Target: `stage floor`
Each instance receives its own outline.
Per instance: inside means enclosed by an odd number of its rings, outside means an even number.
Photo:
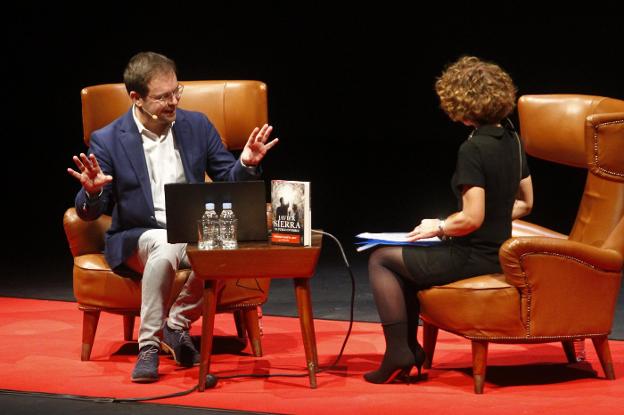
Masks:
[[[470,346],[467,341],[451,336],[445,346],[452,350],[452,357],[445,359],[439,353],[426,382],[420,385],[384,385],[360,391],[351,398],[359,405],[369,397],[389,392],[397,402],[408,396],[415,403],[411,411],[422,410],[424,402],[436,402],[428,397],[433,392],[451,402],[466,400],[482,406],[482,402],[506,412],[522,403],[514,404],[506,401],[511,396],[534,396],[536,387],[545,407],[551,407],[551,412],[582,413],[570,412],[570,408],[610,412],[608,407],[596,406],[591,396],[597,391],[610,390],[615,383],[594,378],[603,374],[588,342],[589,363],[568,366],[558,344],[551,344],[513,354],[524,363],[520,366],[507,366],[518,361],[508,361],[504,350],[502,360],[496,361],[497,345],[490,352],[492,367],[488,373],[485,398],[473,395],[470,376]],[[374,367],[383,352],[382,337],[377,323],[378,317],[368,282],[367,267],[368,253],[356,253],[352,245],[344,244],[355,278],[356,291],[354,316],[358,327],[365,326],[366,330],[355,331],[346,351],[350,356],[344,366],[351,366],[347,374],[319,376],[320,388],[314,391],[307,389],[305,378],[285,383],[278,380],[252,385],[248,378],[229,382],[218,393],[231,394],[240,387],[266,394],[267,385],[290,385],[299,391],[324,401],[326,394],[344,394],[344,389],[331,390],[336,383],[347,381],[362,387],[361,373]],[[68,251],[56,249],[56,254],[39,257],[36,262],[29,258],[12,258],[3,272],[0,296],[30,299],[62,300],[62,308],[68,307],[73,326],[67,328],[68,335],[74,340],[68,350],[62,350],[66,366],[73,368],[72,379],[88,376],[94,364],[79,360],[80,312],[75,307],[72,289],[72,259]],[[68,414],[88,412],[95,415],[113,413],[163,415],[188,413],[193,414],[251,413],[284,412],[284,408],[248,407],[242,406],[225,410],[208,403],[195,408],[186,403],[151,404],[105,403],[65,396],[72,390],[57,390],[48,394],[32,394],[21,392],[0,392],[0,405],[7,414],[40,414],[43,407],[48,414]],[[317,331],[327,324],[338,324],[331,337],[334,343],[342,339],[350,312],[351,281],[334,241],[324,243],[316,274],[311,281],[314,316],[319,321]],[[114,331],[109,339],[99,330],[96,340],[96,366],[115,367],[119,377],[110,381],[115,385],[126,382],[136,355],[136,343],[122,343],[121,334]],[[292,280],[274,280],[271,286],[268,302],[263,306],[265,334],[262,342],[268,345],[276,339],[272,324],[286,324],[278,317],[293,317],[297,314]],[[45,367],[49,362],[43,361],[24,373],[28,376],[45,379],[54,384],[62,384],[54,370]],[[624,339],[624,293],[621,291],[611,339]],[[197,375],[190,371],[180,379],[170,378],[169,389],[179,390],[192,385]],[[319,350],[324,361],[335,355],[340,347],[333,343],[331,347]],[[5,343],[4,356],[14,355],[22,346]],[[103,314],[102,321],[115,325],[121,325],[121,317]],[[623,356],[618,353],[616,374],[624,378]],[[436,411],[427,404],[431,413],[454,412],[458,409],[442,405]],[[300,343],[298,328],[288,334],[291,343]],[[355,369],[350,361],[361,357],[363,352],[366,362]],[[303,364],[303,354],[295,356],[293,365],[299,370]],[[154,388],[148,387],[134,392],[135,396],[154,393]],[[0,370],[0,379],[7,378],[8,370],[15,370],[12,364]],[[291,395],[290,386],[280,394],[280,399],[287,399]],[[270,346],[265,350],[267,359],[276,353]],[[247,368],[249,358],[244,355],[240,368]],[[19,326],[28,322],[16,317],[14,323]],[[13,340],[13,331],[2,333]],[[291,408],[287,413],[305,413]],[[236,360],[241,359],[239,351],[233,355]],[[621,341],[611,347],[621,348]],[[616,396],[624,396],[624,391],[618,391]],[[430,382],[437,378],[437,386]],[[577,383],[583,390],[575,390]],[[272,357],[268,362],[277,363]],[[354,412],[337,405],[347,412]],[[580,406],[576,398],[582,398]]]
[[[318,389],[309,388],[298,318],[266,316],[263,320],[264,334],[262,339],[264,356],[256,358],[234,336],[235,330],[231,315],[218,314],[215,326],[216,339],[211,373],[221,378],[216,388],[152,402],[166,411],[170,405],[237,411],[308,414],[435,413],[491,414],[512,413],[522,407],[521,413],[614,414],[624,406],[624,342],[612,341],[611,346],[615,371],[621,376],[613,381],[606,380],[592,348],[588,349],[587,361],[568,365],[560,343],[519,345],[513,344],[492,344],[489,351],[485,395],[473,394],[471,343],[460,337],[440,332],[432,368],[424,371],[421,379],[412,371],[412,384],[373,385],[364,381],[362,375],[378,366],[385,348],[379,324],[356,322],[344,354],[336,366],[328,368],[334,362],[347,330],[348,322],[317,319],[315,323],[320,367],[325,369],[317,375]],[[180,368],[167,356],[160,356],[160,382],[148,385],[131,383],[129,375],[136,359],[137,343],[123,341],[121,316],[102,314],[91,361],[80,361],[81,315],[74,302],[7,298],[0,298],[0,390],[0,400],[9,399],[16,390],[35,400],[43,400],[41,393],[55,394],[63,402],[98,402],[112,411],[129,413],[133,405],[112,403],[117,400],[182,392],[192,389],[198,382],[198,368]],[[299,377],[224,378],[228,376],[250,373],[260,375],[284,374]],[[199,325],[194,325],[192,335],[199,335]]]

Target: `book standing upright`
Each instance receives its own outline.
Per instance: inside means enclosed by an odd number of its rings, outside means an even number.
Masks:
[[[279,180],[272,180],[271,185],[272,225],[271,242],[276,244],[300,246],[311,246],[311,220],[310,197],[310,182]]]

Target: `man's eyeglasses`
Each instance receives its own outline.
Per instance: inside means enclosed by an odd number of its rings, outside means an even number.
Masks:
[[[181,98],[183,90],[184,90],[184,85],[178,85],[175,90],[172,91],[155,97],[151,96],[147,96],[151,99],[160,103],[164,105],[168,103],[173,100],[174,96],[177,101]]]

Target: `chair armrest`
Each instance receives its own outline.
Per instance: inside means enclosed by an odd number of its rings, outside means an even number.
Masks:
[[[541,226],[525,221],[517,219],[512,222],[512,237],[540,236],[554,238],[562,239],[566,239],[569,237],[566,235]]]
[[[565,265],[573,263],[581,267],[584,273],[618,273],[622,270],[623,262],[622,255],[615,250],[600,248],[578,242],[561,239],[542,237],[520,237],[518,238],[511,238],[502,245],[499,252],[499,256],[502,268],[507,277],[507,282],[518,287],[524,287],[530,282],[531,276],[542,271],[548,271],[550,278],[557,278],[557,269],[562,269]],[[549,256],[553,261],[548,261]]]
[[[100,253],[104,250],[104,236],[106,231],[110,228],[111,222],[111,217],[107,215],[102,215],[97,219],[93,221],[83,221],[77,214],[75,208],[69,208],[65,213],[63,219],[63,224],[68,243],[71,251],[74,257],[87,254]]]
[[[608,334],[611,328],[616,304],[622,278],[622,255],[614,250],[599,248],[573,241],[559,239],[538,237],[525,237],[508,239],[499,250],[499,257],[508,283],[516,287],[520,295],[520,318],[525,327],[527,337],[544,338],[557,338],[587,334],[598,335]]]

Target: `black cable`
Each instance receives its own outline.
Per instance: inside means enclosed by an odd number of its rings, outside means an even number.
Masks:
[[[133,402],[148,401],[162,399],[177,397],[187,395],[193,392],[198,389],[198,385],[195,385],[193,388],[183,391],[173,393],[164,395],[160,395],[148,397],[128,398],[106,398],[111,400],[109,402],[119,403],[126,402]],[[102,400],[101,398],[98,398],[98,402]]]
[[[351,333],[354,320],[355,280],[355,278],[341,243],[336,237],[327,232],[319,230],[312,230],[312,232],[326,235],[335,241],[340,251],[351,280],[350,315],[349,322],[349,326],[340,350],[336,358],[332,364],[322,368],[320,366],[316,373],[320,373],[336,367],[342,356]],[[191,393],[198,389],[198,384],[192,388],[187,390],[164,395],[132,398],[96,397],[89,397],[69,394],[57,395],[61,398],[84,401],[115,403],[148,401],[183,396]],[[278,373],[273,374],[240,374],[220,376],[209,374],[205,380],[208,384],[208,377],[210,377],[211,386],[206,387],[213,387],[217,384],[217,379],[228,379],[248,377],[253,378],[286,377],[308,377],[309,373],[294,374]],[[7,393],[22,392],[0,389],[0,393]],[[23,394],[31,394],[27,392]]]
[[[197,385],[190,389],[165,395],[161,395],[150,397],[126,398],[102,397],[92,397],[80,395],[64,394],[52,394],[37,392],[25,392],[16,390],[4,389],[0,389],[0,394],[9,395],[22,395],[41,396],[53,398],[74,400],[77,401],[86,401],[98,403],[113,403],[134,402],[154,400],[183,396],[191,393],[199,387]]]
[[[335,241],[339,248],[346,268],[349,274],[351,282],[349,327],[341,348],[334,362],[330,366],[323,368],[319,368],[319,372],[336,367],[340,359],[341,359],[352,330],[354,319],[354,313],[355,291],[356,287],[354,274],[348,261],[342,245],[338,239],[330,233],[318,230],[311,230],[314,232],[329,236],[331,238]]]

